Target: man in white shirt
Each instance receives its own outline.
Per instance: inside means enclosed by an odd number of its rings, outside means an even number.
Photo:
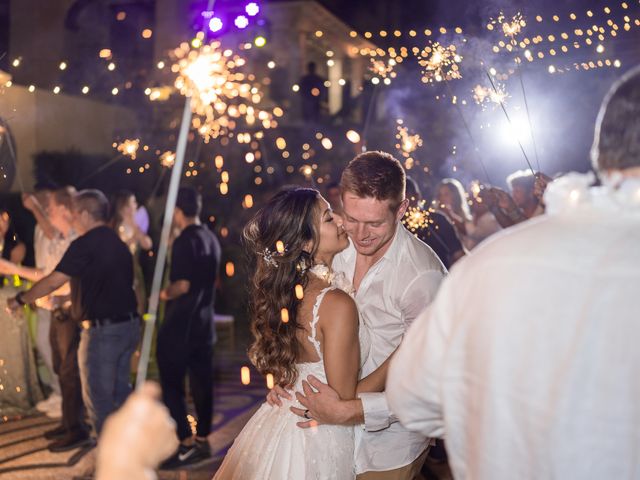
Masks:
[[[416,238],[402,226],[401,221],[408,204],[405,194],[405,173],[400,163],[389,154],[381,152],[365,152],[351,161],[343,173],[341,182],[344,226],[352,244],[334,259],[333,270],[344,272],[352,281],[357,293],[355,298],[359,313],[371,336],[371,350],[361,353],[366,360],[361,371],[361,379],[380,367],[386,368],[386,361],[399,345],[408,327],[433,298],[446,270],[432,249]],[[310,376],[310,383],[320,391],[316,393],[305,387],[305,395],[297,394],[306,411],[295,412],[322,424],[356,424],[355,465],[359,480],[386,479],[413,479],[419,471],[426,457],[430,439],[421,434],[409,431],[399,424],[388,408],[385,393],[367,393],[354,400],[342,401],[331,388]],[[275,394],[286,395],[282,389],[275,389]],[[309,421],[300,426],[310,426]]]
[[[599,115],[591,158],[604,186],[592,188],[593,176],[571,174],[550,184],[544,196],[548,214],[498,234],[460,262],[445,281],[432,305],[418,317],[392,361],[387,380],[388,403],[406,427],[426,435],[445,437],[451,466],[455,479],[552,479],[637,478],[640,467],[640,351],[638,347],[640,262],[640,69],[635,68],[609,92]]]

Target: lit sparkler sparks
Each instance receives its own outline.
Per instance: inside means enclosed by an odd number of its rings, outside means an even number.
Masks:
[[[160,162],[163,167],[170,168],[174,165],[176,157],[176,156],[175,152],[169,151],[165,151],[159,158]]]
[[[420,135],[416,133],[410,133],[409,129],[402,125],[402,121],[398,119],[396,138],[399,142],[395,145],[405,160],[405,169],[411,169],[414,164],[414,160],[411,155],[414,152],[424,144]]]
[[[455,44],[450,45],[446,47],[437,42],[433,42],[428,46],[424,48],[418,57],[418,63],[423,67],[422,76],[422,83],[440,82],[446,80],[458,79],[462,78],[458,65],[462,61],[462,57],[457,53]]]
[[[430,222],[433,222],[430,218],[430,214],[429,210],[424,209],[422,205],[419,205],[415,207],[409,207],[406,212],[402,220],[403,223],[406,228],[413,233],[416,233],[417,231],[428,227]]]
[[[117,145],[117,149],[122,155],[130,157],[133,160],[135,160],[140,144],[140,139],[126,139],[121,143]]]
[[[523,16],[520,12],[514,15],[509,21],[502,11],[496,19],[491,19],[487,26],[491,31],[496,27],[501,28],[504,35],[514,41],[516,36],[521,33],[522,29],[526,26],[526,22]]]
[[[253,77],[237,70],[245,64],[245,60],[228,49],[222,51],[220,43],[216,41],[199,49],[192,49],[185,43],[173,52],[178,60],[172,69],[179,74],[174,84],[182,94],[191,96],[194,116],[192,125],[206,141],[222,136],[235,129],[238,120],[242,119],[249,127],[258,123],[265,129],[277,126],[272,113],[258,107],[263,97],[258,85],[248,83]]]
[[[521,29],[527,25],[521,13],[517,13],[510,21],[502,23],[502,28],[504,35],[512,39],[521,32]]]
[[[478,105],[482,105],[483,109],[484,109],[487,103],[501,104],[505,102],[508,97],[505,86],[496,82],[495,86],[495,90],[491,87],[486,87],[480,84],[476,85],[472,91],[474,100]]]

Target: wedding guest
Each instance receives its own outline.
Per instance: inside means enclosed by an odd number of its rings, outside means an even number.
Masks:
[[[180,446],[173,456],[163,464],[163,468],[174,468],[201,460],[211,455],[207,438],[211,429],[213,409],[213,379],[212,356],[213,337],[212,322],[214,313],[215,285],[220,264],[221,250],[217,237],[199,221],[203,202],[200,195],[194,188],[182,187],[178,193],[174,215],[174,222],[180,233],[172,245],[170,283],[160,294],[160,299],[168,302],[165,319],[158,333],[157,356],[164,401],[177,424]],[[197,432],[193,437],[187,418],[184,383],[188,373],[197,416]]]
[[[436,187],[435,209],[443,213],[455,228],[458,236],[462,241],[466,234],[466,224],[472,220],[471,214],[467,200],[467,195],[462,184],[458,180],[451,178],[445,178],[438,183]]]
[[[465,233],[463,240],[466,249],[470,251],[483,241],[502,229],[501,225],[497,220],[484,201],[482,196],[482,192],[486,188],[478,182],[472,182],[470,190],[472,193],[469,200],[472,220],[465,223]]]
[[[88,430],[84,420],[84,407],[77,355],[80,338],[79,326],[70,317],[70,303],[68,299],[70,292],[70,286],[68,282],[47,296],[40,298],[36,303],[39,310],[50,312],[51,318],[49,334],[54,370],[58,376],[62,394],[62,417],[60,425],[43,433],[46,439],[54,440],[48,447],[54,452],[71,450],[85,444],[88,439]],[[73,216],[73,197],[76,193],[74,187],[65,187],[51,192],[44,215],[35,197],[24,196],[23,201],[34,214],[38,222],[36,234],[36,255],[37,269],[20,268],[15,273],[32,281],[38,281],[52,273],[76,236],[72,228]]]
[[[341,220],[342,216],[343,208],[342,204],[340,184],[337,182],[332,182],[326,186],[326,198],[331,206],[334,215],[338,217],[338,220]]]
[[[516,206],[521,210],[524,216],[529,219],[545,212],[535,194],[536,175],[529,170],[521,170],[515,172],[508,176],[506,180],[511,192],[512,197]]]
[[[535,216],[541,215],[545,210],[543,195],[547,185],[552,179],[541,172],[533,174],[529,171],[518,171],[508,177],[507,181],[510,186],[513,196],[501,189],[496,187],[484,189],[480,192],[480,197],[501,226],[505,228],[525,221]]]
[[[139,259],[139,254],[140,250],[148,251],[153,247],[153,243],[151,239],[138,225],[136,219],[139,210],[135,195],[132,192],[123,190],[118,192],[113,197],[112,202],[112,217],[110,222],[112,227],[116,230],[120,238],[129,248],[133,257],[134,271],[134,289],[138,306],[138,313],[142,316],[146,311],[146,305],[147,299],[144,276]]]
[[[72,227],[80,236],[72,242],[54,271],[39,281],[29,290],[22,292],[9,302],[9,307],[15,309],[53,292],[66,283],[71,281],[71,318],[82,327],[78,353],[78,359],[82,388],[82,395],[94,433],[98,437],[106,417],[123,403],[130,391],[129,378],[129,363],[140,336],[140,319],[136,311],[136,301],[133,289],[133,267],[131,255],[127,247],[107,224],[109,217],[109,203],[102,192],[95,190],[82,190],[73,197]]]
[[[408,209],[402,220],[404,226],[421,240],[432,248],[447,269],[465,254],[464,250],[455,229],[446,216],[435,210],[426,206],[417,183],[413,178],[406,176],[406,196],[409,201]]]
[[[8,210],[0,207],[0,250],[2,258],[13,263],[19,264],[23,261],[26,254],[26,245],[18,237],[16,232],[11,222],[11,219]]]
[[[58,377],[53,368],[52,349],[50,340],[51,316],[51,309],[46,307],[46,302],[38,302],[41,304],[35,306],[35,312],[37,319],[35,340],[38,353],[46,367],[48,376],[40,376],[44,384],[51,388],[51,393],[49,397],[36,405],[38,410],[54,418],[60,418],[62,414],[62,399]],[[33,245],[36,270],[42,272],[50,255],[50,251],[55,251],[50,242],[55,242],[59,234],[51,224],[46,214],[51,196],[56,188],[47,184],[36,184],[34,194],[22,194],[22,202],[24,207],[33,214],[37,222],[34,230]],[[33,281],[39,280],[11,271],[2,271],[3,274],[15,274]],[[10,263],[11,269],[19,264]],[[56,258],[59,261],[61,255]]]
[[[635,478],[640,468],[638,448],[640,407],[640,350],[637,345],[640,272],[640,104],[640,68],[635,68],[622,77],[606,96],[598,116],[591,160],[604,186],[592,187],[593,175],[570,174],[549,184],[545,196],[547,215],[496,235],[457,265],[444,282],[433,304],[416,319],[391,363],[386,389],[390,406],[406,427],[430,436],[445,437],[454,478],[492,479],[566,479]]]

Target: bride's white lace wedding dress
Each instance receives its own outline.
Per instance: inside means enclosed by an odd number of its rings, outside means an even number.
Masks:
[[[267,403],[263,404],[246,425],[236,439],[213,480],[351,480],[355,478],[354,467],[354,427],[330,425],[322,425],[308,429],[301,429],[295,424],[302,420],[290,411],[289,406],[302,407],[295,399],[291,401],[283,400],[283,407],[271,407]],[[327,383],[320,344],[316,337],[316,326],[319,319],[318,309],[327,292],[337,288],[338,281],[320,292],[314,305],[309,340],[314,346],[320,358],[319,362],[301,363],[296,364],[299,376],[293,391],[302,391],[302,381],[310,374]],[[366,358],[370,347],[369,333],[360,321],[360,333],[361,359]]]

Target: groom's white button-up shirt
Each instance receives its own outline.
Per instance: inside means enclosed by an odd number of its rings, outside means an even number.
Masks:
[[[389,248],[383,257],[371,267],[362,280],[355,298],[359,314],[370,333],[371,348],[361,371],[362,378],[370,374],[392,354],[399,345],[408,327],[418,315],[433,299],[446,270],[436,255],[430,248],[407,231],[403,226],[399,225]],[[388,408],[385,393],[366,393],[360,395],[364,408],[365,425],[356,429],[355,457],[356,473],[393,470],[410,464],[425,450],[429,439],[419,433],[411,432],[398,423]],[[349,279],[353,280],[357,252],[351,244],[347,249],[334,257],[333,270],[344,272]]]

